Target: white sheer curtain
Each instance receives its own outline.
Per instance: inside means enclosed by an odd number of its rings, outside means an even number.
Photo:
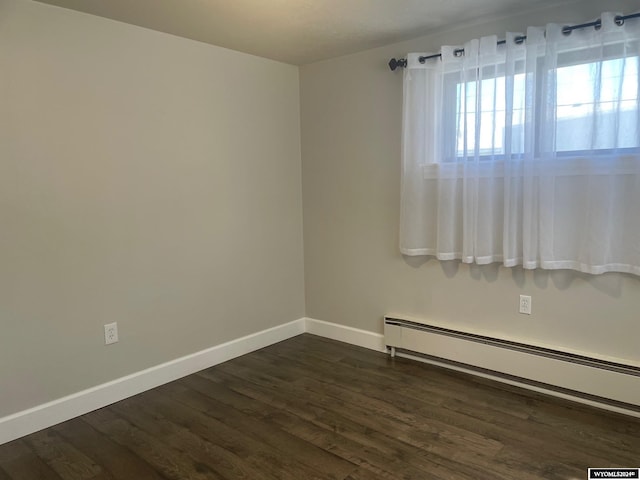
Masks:
[[[497,45],[497,36],[474,40],[460,47],[442,47],[441,58],[419,62],[419,57],[427,54],[409,54],[404,78],[402,203],[400,242],[403,255],[432,255],[442,260],[459,259],[480,264],[500,262],[507,266],[522,265],[526,268],[572,269],[595,274],[612,271],[640,274],[640,85],[639,81],[640,21],[634,18],[619,26],[614,13],[602,14],[600,28],[587,27],[564,34],[562,25],[550,24],[544,28],[530,27],[523,42],[520,34],[508,33],[504,45]]]

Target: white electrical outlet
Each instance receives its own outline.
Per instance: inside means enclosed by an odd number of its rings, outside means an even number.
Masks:
[[[531,296],[524,295],[520,295],[519,307],[519,311],[521,314],[525,314],[530,315],[532,310],[532,300]]]
[[[105,345],[109,345],[118,342],[118,332],[117,323],[115,322],[113,323],[104,325]]]

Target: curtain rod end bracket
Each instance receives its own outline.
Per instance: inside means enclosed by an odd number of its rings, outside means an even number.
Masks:
[[[388,65],[392,72],[396,70],[396,68],[405,68],[407,65],[407,60],[402,58],[400,59],[392,58],[388,63]]]

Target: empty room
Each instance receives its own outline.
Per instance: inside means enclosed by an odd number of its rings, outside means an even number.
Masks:
[[[78,0],[0,0],[0,480],[275,480],[487,479],[567,480],[640,477],[640,3],[636,0]]]

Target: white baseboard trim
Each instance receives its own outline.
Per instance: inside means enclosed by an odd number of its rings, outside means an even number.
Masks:
[[[303,318],[271,328],[203,350],[147,369],[32,408],[10,415],[0,419],[0,445],[32,433],[84,414],[215,365],[301,334],[306,331],[307,319]]]
[[[358,346],[382,352],[386,352],[386,348],[383,335],[376,333],[342,325],[310,318],[305,318],[306,327],[305,332]]]
[[[304,333],[308,333],[377,351],[386,352],[384,335],[312,318],[302,318],[297,320],[215,346],[147,369],[50,402],[5,417],[0,419],[0,445],[32,433],[103,407],[191,374]],[[638,416],[638,412],[633,412],[574,397],[516,382],[506,381],[507,383],[622,413]],[[452,366],[435,361],[426,362],[478,376],[478,372]],[[398,354],[415,360],[427,361],[419,357]],[[505,380],[488,375],[479,374],[484,377],[499,381]]]

